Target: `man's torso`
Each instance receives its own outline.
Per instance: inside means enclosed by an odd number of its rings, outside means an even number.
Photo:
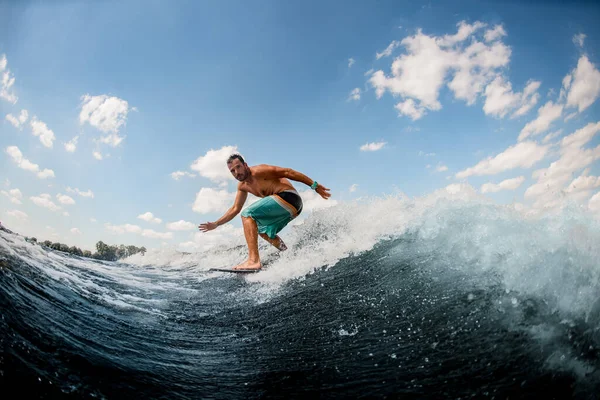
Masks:
[[[295,190],[293,186],[289,180],[285,178],[272,179],[258,178],[253,175],[252,179],[249,181],[241,182],[238,188],[241,190],[245,191],[262,198],[287,190]],[[253,171],[254,166],[249,168]]]

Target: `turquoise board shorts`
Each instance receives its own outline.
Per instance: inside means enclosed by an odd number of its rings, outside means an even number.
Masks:
[[[299,215],[302,209],[302,201],[296,190],[287,190],[282,192],[262,198],[249,206],[240,214],[244,217],[250,217],[256,221],[259,233],[265,234],[271,238],[275,238],[280,231],[291,221]]]

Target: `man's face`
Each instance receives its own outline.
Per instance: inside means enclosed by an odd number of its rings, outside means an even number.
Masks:
[[[239,159],[235,159],[230,163],[228,163],[228,167],[233,177],[239,181],[243,181],[248,177],[249,173],[248,169],[246,164],[242,163]]]

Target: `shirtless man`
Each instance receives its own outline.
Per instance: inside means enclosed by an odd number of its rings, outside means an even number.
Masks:
[[[289,180],[301,182],[309,186],[325,199],[330,197],[329,189],[320,184],[301,173],[291,169],[268,165],[260,165],[249,167],[240,154],[232,154],[227,161],[227,165],[231,173],[238,181],[236,198],[232,207],[217,221],[204,223],[199,225],[199,231],[206,232],[212,230],[232,220],[241,210],[249,193],[262,198],[249,206],[242,213],[242,219],[245,237],[250,255],[247,260],[233,268],[247,270],[258,269],[262,267],[258,251],[258,235],[281,251],[286,250],[286,245],[277,234],[292,220],[302,212],[302,200]]]

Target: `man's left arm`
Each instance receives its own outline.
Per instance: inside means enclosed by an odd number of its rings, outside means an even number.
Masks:
[[[262,165],[257,168],[255,173],[257,177],[263,176],[268,179],[271,178],[285,178],[303,183],[309,186],[325,199],[329,198],[331,195],[328,191],[330,190],[302,173],[289,168],[284,168],[276,166]]]

